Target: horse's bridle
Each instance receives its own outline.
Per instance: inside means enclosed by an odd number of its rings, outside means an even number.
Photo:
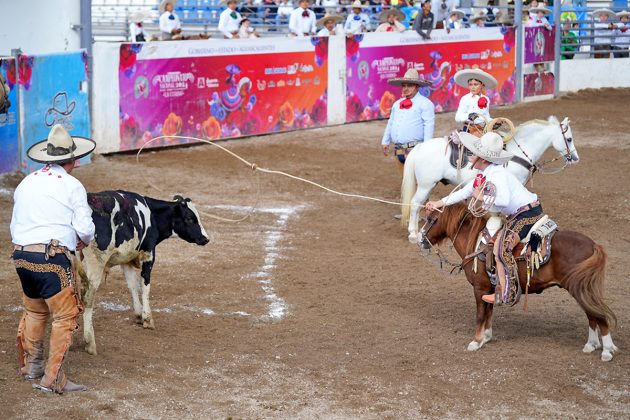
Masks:
[[[559,123],[566,149],[566,154],[563,156],[566,162],[571,162],[572,160],[572,154],[570,150],[570,143],[572,143],[573,139],[572,137],[567,137],[566,134],[568,132],[569,128],[568,122],[565,128],[562,124],[563,123]]]
[[[442,269],[445,263],[451,266],[451,274],[457,269],[461,272],[465,264],[464,259],[459,263],[453,263],[444,255],[442,253],[438,247],[436,247],[428,240],[427,235],[429,231],[435,224],[439,216],[435,215],[437,216],[431,218],[427,218],[427,220],[423,226],[420,232],[421,236],[420,244],[424,245],[424,244],[428,245],[426,249],[429,251],[434,250],[435,254],[439,257],[440,269]],[[454,242],[460,232],[461,228],[469,213],[467,211],[466,216],[463,217],[453,238],[452,237],[452,242]]]

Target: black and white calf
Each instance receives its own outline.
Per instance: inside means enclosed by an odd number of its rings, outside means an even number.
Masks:
[[[96,193],[88,193],[88,202],[93,211],[92,216],[96,229],[95,240],[83,250],[83,257],[79,265],[79,272],[83,280],[84,320],[84,337],[86,344],[86,351],[91,354],[97,354],[92,320],[95,294],[110,267],[121,265],[127,284],[132,296],[134,312],[145,328],[154,328],[149,301],[151,272],[155,259],[155,248],[159,243],[175,234],[183,240],[200,245],[207,245],[209,239],[201,223],[199,215],[190,199],[175,195],[173,202],[159,200],[124,191],[107,191]],[[141,279],[136,276],[136,269],[140,269]],[[141,289],[142,301],[138,298]]]

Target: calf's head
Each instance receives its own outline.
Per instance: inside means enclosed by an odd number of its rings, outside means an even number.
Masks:
[[[209,238],[205,230],[202,225],[199,215],[194,205],[190,199],[176,195],[174,198],[176,205],[173,217],[173,231],[182,239],[188,242],[200,245],[205,245],[209,242]]]

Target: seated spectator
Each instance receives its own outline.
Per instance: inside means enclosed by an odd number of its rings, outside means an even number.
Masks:
[[[613,19],[617,17],[610,9],[598,9],[593,12],[592,16],[594,20],[593,43],[593,48],[596,53],[594,54],[594,58],[609,58],[612,44],[612,31],[613,27],[609,19]]]
[[[485,14],[475,14],[477,15],[473,15],[469,20],[471,29],[472,28],[481,28],[485,27],[485,24],[486,18]]]
[[[331,14],[335,12],[339,11],[339,4],[340,6],[339,0],[319,0],[319,4],[324,8],[326,14]]]
[[[175,2],[172,0],[163,0],[160,4],[159,9],[161,13],[159,20],[159,26],[161,33],[161,39],[166,40],[172,39],[175,36],[182,33],[180,18],[173,11]]]
[[[227,8],[221,12],[218,25],[218,29],[223,35],[225,39],[238,38],[239,36],[239,30],[240,24],[242,17],[238,11],[236,10],[237,6],[237,0],[227,0]]]
[[[347,34],[357,34],[361,33],[368,32],[370,28],[370,21],[369,16],[362,11],[368,6],[363,5],[360,0],[355,0],[350,6],[352,12],[348,16],[345,24],[344,29]]]
[[[630,56],[629,46],[630,48],[630,12],[626,11],[623,11],[616,14],[620,21],[613,25],[614,29],[613,50],[614,50],[613,55],[616,58],[626,58]]]
[[[529,13],[530,17],[527,22],[525,26],[528,27],[543,27],[548,30],[551,30],[552,28],[546,17],[551,13],[551,10],[542,5],[537,7],[529,9]],[[532,13],[536,16],[532,19]]]
[[[316,31],[316,16],[314,12],[308,8],[309,6],[309,0],[299,0],[299,7],[293,10],[289,19],[289,36],[302,37],[315,35]]]
[[[343,21],[343,17],[336,15],[331,15],[327,14],[316,22],[316,27],[323,27],[317,32],[317,36],[332,36],[340,34],[340,31],[335,27],[339,22]]]
[[[424,40],[430,40],[430,34],[434,26],[434,16],[431,10],[431,0],[425,0],[422,4],[422,8],[417,14],[414,19],[412,29],[418,33]]]
[[[275,22],[276,16],[277,18],[277,13],[278,7],[275,0],[263,0],[262,4],[264,5],[263,16],[263,22],[270,24],[271,22]],[[274,28],[270,28],[270,30],[275,30]]]
[[[534,12],[531,10],[539,7],[539,3],[538,0],[531,0],[528,5],[527,9],[528,13],[528,19],[535,19],[537,15],[536,12]],[[543,4],[540,6],[544,6],[544,1]]]
[[[290,16],[294,8],[290,5],[288,0],[280,0],[277,11],[276,20],[276,25],[278,26],[287,24]]]
[[[379,15],[379,19],[381,23],[374,32],[404,32],[406,29],[404,25],[400,21],[405,19],[406,15],[397,9],[389,9],[382,11]]]
[[[432,4],[431,12],[433,13],[434,17],[434,28],[439,29],[444,29],[447,21],[452,10],[457,7],[456,0],[435,0]]]
[[[129,18],[130,22],[129,28],[130,36],[130,41],[135,43],[140,42],[147,42],[147,36],[144,30],[143,24],[142,22],[149,17],[150,13],[146,10],[136,10],[130,14]]]
[[[487,6],[483,12],[485,14],[486,18],[486,25],[489,26],[495,26],[495,21],[500,11],[500,9],[496,8],[495,5],[495,0],[488,0],[487,2]]]
[[[240,21],[238,33],[238,38],[242,39],[253,38],[259,38],[259,35],[251,25],[249,18],[244,18]]]
[[[572,26],[570,21],[566,21],[562,24],[561,47],[561,60],[570,59],[574,59],[574,52],[578,50],[578,39],[576,34],[571,30]]]
[[[239,8],[239,12],[243,18],[253,18],[257,16],[259,7],[255,4],[254,0],[246,0],[244,4],[242,4]]]
[[[457,9],[453,9],[450,14],[447,24],[446,28],[448,33],[453,29],[461,29],[465,27],[464,21],[465,13],[461,10]]]

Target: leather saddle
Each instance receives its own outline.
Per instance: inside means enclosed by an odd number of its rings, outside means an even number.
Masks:
[[[467,149],[460,143],[459,138],[455,139],[454,136],[457,133],[453,133],[448,139],[447,153],[449,157],[449,162],[452,167],[456,169],[458,168],[458,162],[460,154],[460,149],[463,149],[462,157],[462,161],[459,165],[459,169],[460,168],[466,167],[472,154],[468,149]]]

